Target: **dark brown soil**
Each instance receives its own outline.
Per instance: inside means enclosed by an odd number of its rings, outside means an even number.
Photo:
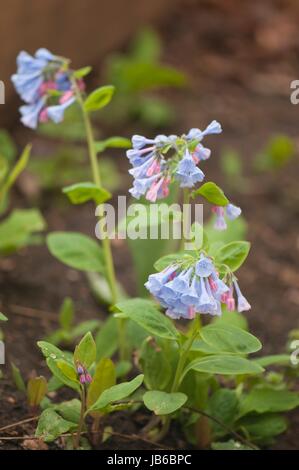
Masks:
[[[297,28],[299,16],[299,7],[295,1],[241,2],[234,0],[223,1],[217,0],[200,2],[185,0],[182,6],[158,27],[165,42],[164,61],[183,69],[191,77],[188,90],[166,92],[162,95],[172,101],[177,111],[177,128],[164,130],[179,133],[196,126],[202,127],[215,118],[223,124],[224,134],[212,140],[213,156],[205,168],[209,177],[224,186],[228,183],[219,170],[220,150],[227,146],[240,151],[249,183],[247,191],[231,192],[232,199],[241,207],[248,223],[248,235],[253,250],[240,274],[240,281],[253,307],[248,317],[251,329],[263,342],[265,353],[278,353],[283,351],[290,330],[298,327],[299,292],[298,256],[299,252],[298,225],[299,190],[298,185],[298,154],[288,166],[271,174],[255,174],[252,168],[253,158],[273,134],[284,133],[294,138],[298,149],[298,108],[290,103],[290,82],[299,76],[299,50]],[[74,298],[78,320],[106,315],[92,298],[83,275],[65,267],[52,258],[45,246],[27,248],[17,255],[0,260],[0,289],[1,309],[10,317],[5,329],[8,362],[13,360],[26,375],[33,369],[44,373],[44,364],[35,343],[55,326],[55,316],[64,297],[68,295]],[[93,211],[89,206],[72,208],[51,203],[48,195],[43,195],[42,208],[50,230],[79,230],[93,235],[95,222]],[[28,417],[24,403],[12,386],[8,366],[4,368],[5,379],[1,381],[0,428]],[[136,434],[147,421],[147,416],[136,413],[128,420],[120,413],[113,416],[110,423],[121,434]],[[134,293],[133,279],[129,256],[122,247],[116,249],[116,267],[120,280]],[[278,440],[275,449],[299,449],[299,411],[290,416],[291,426],[287,433]],[[151,444],[142,441],[114,436],[101,447],[106,449],[151,448]],[[186,448],[186,443],[179,429],[172,429],[172,435],[162,444],[169,448]],[[10,437],[34,434],[34,427],[31,423],[0,433]],[[4,441],[0,440],[0,448],[20,448],[23,441]],[[129,125],[126,129],[110,129],[109,133],[129,134],[134,127]],[[119,155],[118,163],[125,175],[127,162]],[[16,132],[22,142],[31,136]],[[24,205],[20,195],[16,194],[16,204]]]

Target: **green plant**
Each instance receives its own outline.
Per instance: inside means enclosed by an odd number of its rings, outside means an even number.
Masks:
[[[106,75],[107,81],[113,84],[116,88],[116,95],[107,117],[114,120],[122,121],[128,117],[137,118],[142,121],[147,125],[153,127],[159,127],[170,123],[173,119],[174,114],[171,106],[158,96],[148,94],[154,90],[172,87],[181,87],[186,86],[187,80],[184,74],[172,67],[161,64],[161,58],[162,48],[160,40],[157,34],[153,30],[145,29],[140,31],[134,41],[128,54],[114,54],[108,58],[106,65]]]
[[[68,432],[74,435],[70,445],[75,449],[80,448],[81,437],[86,428],[85,421],[87,416],[91,417],[94,422],[93,429],[96,434],[98,430],[101,417],[106,414],[130,407],[130,402],[121,403],[139,388],[143,380],[143,375],[136,376],[132,381],[116,384],[116,369],[111,359],[103,359],[96,363],[97,350],[91,334],[87,333],[76,347],[73,354],[66,354],[50,343],[40,341],[38,345],[45,357],[49,368],[56,379],[77,393],[80,398],[58,404],[49,403],[40,416],[36,432],[36,437],[42,437],[47,443]]]

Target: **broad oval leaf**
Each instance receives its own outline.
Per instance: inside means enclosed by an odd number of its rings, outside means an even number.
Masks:
[[[240,412],[240,416],[243,416],[249,413],[255,412],[256,413],[268,413],[282,412],[289,411],[299,406],[299,392],[291,392],[287,390],[277,390],[269,388],[256,388],[252,390],[241,399]]]
[[[65,354],[58,348],[54,345],[48,342],[44,341],[38,341],[37,344],[45,358],[51,357],[49,358],[56,360],[60,359],[67,360],[67,358]]]
[[[50,357],[48,357],[46,361],[48,366],[52,373],[58,380],[60,382],[69,387],[78,391],[80,390],[80,385],[78,380],[73,380],[67,375],[65,373],[62,369],[58,367],[57,360],[55,360]],[[60,359],[59,362],[61,368],[62,361],[66,364],[68,364],[70,368],[71,367],[69,363]]]
[[[97,204],[100,204],[110,199],[111,197],[111,193],[105,189],[93,183],[89,182],[82,183],[77,183],[63,188],[63,193],[65,193],[69,199],[73,204],[81,204],[86,202],[92,200]]]
[[[223,264],[228,266],[231,271],[236,271],[244,262],[248,255],[250,248],[250,243],[246,241],[235,241],[223,246],[216,252],[215,256],[217,264]]]
[[[200,331],[200,335],[204,342],[211,346],[220,352],[243,354],[247,354],[256,352],[261,349],[262,346],[260,341],[253,335],[237,327],[222,323],[224,324],[211,324],[205,327]]]
[[[163,348],[156,342],[154,338],[150,337],[145,339],[142,345],[139,356],[139,360],[144,376],[144,382],[149,390],[153,390],[157,389],[164,390],[169,383],[172,376],[172,369],[170,360]]]
[[[227,375],[259,374],[265,370],[260,366],[254,362],[242,357],[229,355],[214,355],[212,356],[208,356],[200,359],[196,359],[189,364],[184,371],[184,375],[190,370],[192,369],[196,371],[214,374]]]
[[[50,407],[42,412],[38,424],[35,434],[36,437],[41,437],[45,442],[49,442],[53,441],[62,434],[77,428],[77,424],[66,420],[63,418]]]
[[[78,382],[78,380],[76,372],[73,365],[66,361],[62,359],[58,359],[56,362],[56,364],[59,370],[69,379],[74,382]]]
[[[110,404],[128,397],[130,395],[138,388],[139,388],[143,381],[144,376],[141,374],[129,382],[124,382],[113,386],[103,391],[98,400],[88,409],[88,413],[92,411],[100,411],[106,408]]]
[[[76,347],[74,353],[74,363],[77,364],[77,362],[83,365],[87,369],[92,365],[96,358],[96,345],[92,335],[89,331],[81,340],[79,344]]]
[[[89,385],[87,397],[87,407],[90,408],[97,400],[103,392],[106,389],[110,388],[115,385],[116,381],[116,372],[114,364],[111,359],[107,358],[102,358],[97,365],[91,384]]]
[[[269,442],[269,438],[271,439],[276,436],[282,433],[287,429],[288,425],[287,421],[285,417],[278,414],[268,413],[260,415],[249,415],[244,417],[238,421],[235,425],[236,430],[240,429],[246,432],[249,437],[254,437],[256,442]]]
[[[180,262],[186,261],[192,259],[191,255],[186,253],[178,253],[174,254],[169,254],[164,256],[160,258],[155,262],[154,267],[157,271],[161,271],[168,267],[168,266],[176,264]]]
[[[8,321],[8,319],[4,314],[0,312],[0,321]]]
[[[86,99],[84,103],[84,106],[85,110],[89,112],[98,110],[102,108],[108,104],[111,100],[115,90],[115,87],[110,85],[106,85],[108,86],[103,86],[98,88],[91,93]]]
[[[115,307],[118,311],[122,312],[122,315],[129,318],[154,335],[168,339],[174,340],[178,340],[179,334],[171,321],[164,315],[160,312],[153,302],[139,298],[127,300],[118,303]]]
[[[192,192],[192,197],[194,198],[199,195],[205,198],[208,202],[217,206],[225,206],[230,203],[229,202],[222,189],[214,183],[212,182],[207,182],[200,186],[200,188]]]
[[[157,415],[165,415],[170,414],[181,408],[186,402],[188,398],[184,393],[176,392],[178,393],[168,393],[161,391],[149,391],[144,394],[143,399],[145,405],[148,409],[152,411]]]
[[[104,272],[104,262],[101,248],[99,244],[88,236],[74,232],[53,232],[47,236],[47,243],[50,253],[60,261],[68,266],[82,271],[99,272]]]

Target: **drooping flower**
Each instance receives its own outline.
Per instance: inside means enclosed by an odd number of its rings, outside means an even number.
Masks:
[[[27,103],[31,103],[39,98],[40,94],[38,94],[44,80],[43,73],[44,69],[46,68],[50,61],[54,60],[55,57],[48,51],[44,49],[39,49],[36,53],[34,57],[24,51],[20,52],[17,58],[17,66],[18,68],[17,73],[12,76],[12,81],[17,91],[23,100]]]
[[[195,183],[203,181],[204,177],[204,173],[197,167],[195,162],[188,150],[186,150],[184,157],[179,163],[175,173],[175,177],[180,183],[180,187],[184,188],[185,187],[189,188],[193,187]]]
[[[171,265],[165,270],[159,273],[150,275],[148,280],[145,286],[166,310],[166,314],[174,319],[184,318],[191,319],[198,313],[216,315],[221,315],[221,298],[222,294],[230,290],[219,277],[211,259],[202,254],[199,260],[187,268],[183,269],[177,265]]]
[[[222,130],[220,125],[217,121],[213,121],[205,130],[193,129],[179,137],[176,135],[157,135],[153,140],[140,135],[134,135],[132,138],[132,149],[127,151],[127,156],[133,168],[129,172],[134,178],[133,188],[130,191],[133,196],[139,199],[141,196],[145,196],[149,201],[154,202],[158,199],[165,198],[169,193],[169,187],[172,182],[178,181],[182,188],[186,187],[191,188],[197,183],[203,181],[204,177],[203,171],[197,166],[199,162],[203,161],[209,158],[211,153],[210,149],[206,148],[200,143],[205,136],[209,134],[219,134]],[[146,182],[147,178],[150,182]]]
[[[37,50],[33,57],[25,51],[20,52],[17,58],[17,73],[12,76],[12,81],[20,97],[28,104],[20,107],[21,119],[23,124],[33,129],[37,127],[39,122],[46,122],[50,119],[57,123],[62,121],[66,109],[75,101],[74,94],[73,85],[67,59],[62,58],[53,54],[45,48],[42,48]],[[84,85],[82,79],[76,81],[77,85],[81,90]]]
[[[241,215],[241,208],[238,207],[230,203],[223,207],[221,206],[213,206],[212,209],[216,216],[214,227],[217,230],[226,230],[227,226],[227,225],[225,218],[225,214],[229,220],[234,220]]]
[[[35,129],[37,126],[39,121],[40,115],[45,105],[45,101],[44,98],[39,98],[39,99],[31,104],[22,105],[20,108],[21,118],[21,122],[26,126],[30,128]]]

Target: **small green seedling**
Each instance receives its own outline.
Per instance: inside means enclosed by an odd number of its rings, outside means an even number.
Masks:
[[[63,353],[60,349],[48,342],[40,341],[38,345],[46,359],[47,364],[54,377],[65,386],[73,390],[78,394],[78,398],[59,404],[51,404],[41,413],[35,436],[43,438],[45,442],[50,442],[67,433],[73,435],[72,445],[74,449],[78,449],[82,443],[82,433],[86,433],[86,419],[88,415],[95,421],[92,427],[93,433],[97,433],[99,421],[103,415],[130,407],[130,401],[126,400],[132,393],[139,388],[143,381],[143,374],[139,375],[130,381],[116,384],[116,371],[112,360],[103,358],[96,363],[96,345],[90,332],[88,332],[76,347],[73,355]]]
[[[27,399],[27,403],[29,408],[34,414],[41,405],[46,395],[48,390],[48,386],[47,381],[43,376],[32,375],[26,384],[20,371],[18,367],[13,363],[11,363],[12,373],[13,379],[17,389],[25,395]]]

